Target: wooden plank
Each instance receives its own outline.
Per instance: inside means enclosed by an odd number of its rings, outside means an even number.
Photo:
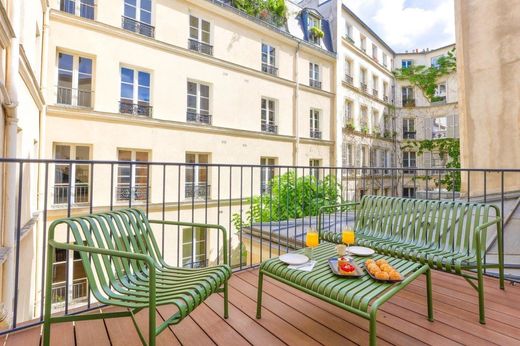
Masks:
[[[104,320],[109,337],[113,346],[142,346],[140,339],[133,323],[130,317],[125,317],[121,318],[117,318],[105,319]],[[112,312],[125,310],[121,308],[110,307],[102,309],[103,312]]]
[[[137,323],[146,341],[148,342],[149,320],[149,309],[144,309],[136,314],[135,317]],[[173,334],[170,329],[166,329],[156,337],[156,343],[159,345],[180,345],[179,341],[176,338]],[[161,316],[156,310],[156,328],[164,321]]]
[[[207,331],[208,335],[216,344],[229,346],[236,345],[245,345],[250,343],[247,340],[232,328],[207,306],[204,304],[200,304],[190,315],[193,319],[203,330]]]
[[[249,317],[233,305],[229,303],[229,318],[224,321],[238,332],[252,344],[254,345],[258,344],[265,345],[285,345],[281,340],[260,325],[256,323],[256,320]],[[222,318],[223,318],[223,306],[224,298],[216,294],[214,294],[205,301],[206,305]]]
[[[193,320],[190,315],[182,320],[179,324],[169,326],[170,331],[174,334],[181,344],[189,345],[195,343],[199,346],[203,346],[216,345],[208,336]],[[174,306],[170,305],[159,306],[158,311],[163,319],[167,319],[177,312],[177,310]]]
[[[75,322],[76,346],[87,346],[91,345],[102,346],[109,346],[110,342],[108,334],[103,320],[99,319],[97,320],[79,321]],[[94,311],[91,313],[98,313],[102,310]]]
[[[28,346],[37,346],[40,344],[41,332],[41,326],[38,326],[12,333],[9,333],[5,341],[5,346],[17,346],[21,345]]]

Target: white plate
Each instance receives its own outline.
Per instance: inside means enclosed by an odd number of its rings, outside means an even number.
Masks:
[[[370,256],[374,254],[375,252],[374,250],[366,247],[356,246],[351,246],[350,249],[349,248],[351,254],[359,256]]]
[[[300,254],[292,253],[289,253],[279,256],[279,258],[281,261],[290,265],[298,265],[303,264],[309,261],[309,259],[307,256]]]

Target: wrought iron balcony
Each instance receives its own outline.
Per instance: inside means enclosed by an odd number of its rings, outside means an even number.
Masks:
[[[278,131],[278,128],[276,124],[270,123],[262,122],[261,126],[261,130],[262,132],[275,133],[275,135]]]
[[[389,100],[388,96],[386,95],[383,96],[383,101],[386,102],[390,101]]]
[[[67,184],[56,184],[53,189],[54,200],[54,204],[67,204],[70,197],[70,203],[73,204],[89,203],[90,189],[89,184],[85,183],[77,183],[71,187]],[[72,187],[73,194],[69,196],[69,192]]]
[[[405,131],[407,132],[403,132],[403,139],[415,139],[416,137],[416,131]]]
[[[72,106],[81,107],[92,108],[92,97],[93,91],[89,90],[85,90],[60,86],[57,86],[57,98],[56,103],[60,105],[68,105]]]
[[[355,44],[355,41],[351,36],[347,35],[346,34],[345,39],[352,44]]]
[[[348,74],[345,74],[345,82],[351,85],[353,84],[353,77]]]
[[[188,38],[188,49],[204,54],[209,55],[213,55],[213,46],[190,38],[189,40]]]
[[[318,130],[315,130],[311,129],[310,132],[310,136],[311,138],[320,139],[322,138],[322,132]]]
[[[367,84],[366,84],[362,82],[360,82],[360,89],[364,92],[366,93],[368,91],[368,87]]]
[[[204,114],[188,111],[187,112],[187,121],[189,122],[193,122],[211,125],[212,121],[212,115],[208,114]]]
[[[152,115],[152,111],[153,107],[151,105],[147,104],[134,104],[127,101],[120,101],[119,108],[119,112],[123,114],[129,114],[134,115],[151,117]]]
[[[262,72],[264,72],[273,75],[277,76],[278,74],[278,68],[272,65],[266,64],[267,63],[262,63]]]
[[[402,102],[402,106],[405,107],[415,107],[416,105],[415,99],[413,98],[403,98]]]
[[[210,198],[211,189],[209,188],[212,187],[206,183],[208,182],[197,182],[199,183],[186,182],[185,185],[185,198],[203,199]]]
[[[378,97],[379,93],[377,89],[372,89],[372,92],[373,96]]]
[[[134,201],[147,201],[149,192],[150,194],[150,188],[145,185],[139,185],[130,187],[129,184],[118,184],[116,187],[116,199],[119,201],[127,201],[130,199]]]
[[[431,104],[434,105],[439,105],[446,104],[446,96],[434,96],[431,101]]]
[[[323,88],[322,87],[322,82],[318,80],[310,79],[309,81],[309,85],[312,87],[319,89]]]
[[[141,22],[137,21],[134,19],[128,17],[122,16],[122,28],[126,30],[140,34],[149,37],[153,38],[155,33],[155,29],[154,26]]]

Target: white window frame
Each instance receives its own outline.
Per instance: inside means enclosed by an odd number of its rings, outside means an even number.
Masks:
[[[388,63],[387,65],[387,54],[384,52],[382,52],[382,62],[383,66],[387,67]]]
[[[96,17],[95,5],[95,1],[93,0],[62,0],[61,2],[60,0],[60,10],[63,12],[69,13],[83,18],[90,19],[94,20]],[[72,13],[66,10],[61,10],[61,5],[62,1],[65,3],[65,2],[74,4],[74,12]],[[91,18],[87,16],[81,16],[81,10],[82,6],[84,6],[91,9],[93,14],[92,18]]]
[[[273,46],[267,43],[263,42],[261,48],[261,60],[262,64],[266,64],[268,66],[272,67],[276,67],[276,47]],[[264,47],[266,47],[268,53],[264,53]],[[264,56],[266,57],[265,62],[264,61]]]
[[[377,61],[378,57],[378,48],[376,44],[372,43],[372,58],[376,59]]]
[[[135,18],[125,16],[125,17],[136,21],[140,23],[143,23],[150,26],[153,26],[153,1],[155,0],[150,0],[151,4],[150,7],[150,11],[146,10],[141,7],[142,0],[135,0],[136,2],[135,6],[131,4],[128,4],[128,6],[136,8],[135,9]],[[143,21],[141,17],[141,10],[145,11],[150,13],[150,22]],[[127,1],[123,0],[123,16],[124,14],[124,7],[126,6],[126,2]]]
[[[68,72],[72,72],[71,99],[71,103],[58,103],[58,96],[56,99],[56,103],[62,105],[68,105],[80,107],[85,107],[89,108],[92,107],[93,101],[93,95],[92,91],[94,83],[94,58],[85,56],[80,56],[80,55],[62,51],[58,51],[56,58],[56,68],[57,74],[56,78],[57,82],[57,91],[60,88],[59,83],[59,73],[61,69]],[[90,77],[91,81],[90,90],[89,89],[90,96],[89,100],[90,105],[84,106],[79,104],[80,94],[79,84],[79,80],[80,70],[79,72],[80,59],[87,59],[91,61],[91,72]],[[60,54],[67,55],[72,57],[73,67],[72,71],[62,69],[59,64],[60,62]]]
[[[261,174],[260,183],[261,181],[260,188],[260,192],[263,193],[269,190],[268,184],[276,175],[275,168],[272,166],[275,166],[277,161],[277,157],[261,157],[260,161],[261,169],[260,176]]]
[[[133,92],[132,104],[140,104],[148,106],[152,106],[152,74],[148,71],[142,70],[124,65],[120,66],[120,99],[125,101],[131,99],[124,98],[121,94],[123,84],[129,85],[131,83],[124,82],[122,77],[123,75],[122,70],[124,69],[133,70],[133,80],[132,84]],[[139,100],[139,87],[144,87],[149,89],[149,101],[143,101]],[[139,83],[139,73],[144,73],[148,74],[149,78],[149,86],[141,85]]]
[[[74,279],[74,263],[81,263],[81,258],[75,259],[74,257],[75,251],[61,250],[65,252],[66,256],[64,261],[53,261],[53,273],[56,271],[55,266],[60,265],[65,266],[66,274],[69,278],[67,286],[67,280],[64,281],[52,282],[52,285],[58,284],[64,284],[65,291],[68,296],[68,300],[69,304],[73,305],[80,302],[85,301],[88,297],[90,293],[88,289],[88,284],[86,271],[84,269],[85,276],[80,278]],[[77,283],[74,281],[80,281],[84,281],[84,289],[85,295],[74,298],[74,285]],[[53,306],[60,307],[65,303],[58,301],[52,303]],[[59,249],[54,249],[55,252]],[[83,268],[82,264],[80,267]],[[67,268],[67,263],[69,264]]]
[[[311,43],[319,45],[320,43],[320,39],[319,37],[315,37],[311,34],[311,30],[309,30],[313,27],[316,27],[321,30],[321,19],[309,13],[308,17],[308,24],[309,40]]]
[[[318,109],[311,108],[310,111],[310,130],[313,131],[320,131],[320,110]]]
[[[309,175],[312,176],[314,176],[318,181],[320,178],[320,171],[322,159],[309,159],[309,164],[310,170]]]
[[[131,160],[130,160],[133,164],[130,165],[131,174],[130,179],[128,186],[129,195],[128,198],[120,198],[120,194],[117,193],[117,188],[119,188],[119,177],[125,177],[119,174],[119,165],[118,165],[116,178],[116,191],[113,192],[116,194],[116,201],[121,202],[127,202],[130,198],[132,202],[136,202],[145,201],[150,199],[149,192],[151,189],[150,185],[147,190],[148,192],[146,198],[141,199],[136,198],[136,193],[131,189],[137,190],[137,186],[147,188],[146,183],[136,184],[137,172],[138,166],[145,166],[147,171],[148,179],[148,184],[151,184],[150,174],[151,168],[149,165],[143,164],[142,162],[151,162],[151,151],[142,149],[117,148],[117,156],[119,161],[121,161],[120,156],[120,151],[129,151],[131,156]],[[147,161],[136,161],[137,153],[147,153]],[[122,186],[126,186],[126,184],[121,184]]]
[[[367,48],[366,47],[367,40],[366,35],[365,37],[362,33],[360,36],[360,49],[364,52],[366,53]]]
[[[353,26],[347,22],[345,27],[346,31],[346,36],[351,39],[353,39]]]
[[[310,62],[309,63],[309,76],[310,80],[318,82],[320,82],[320,65],[316,63]]]
[[[274,99],[269,98],[265,97],[261,97],[261,122],[262,124],[271,125],[276,125],[277,123],[277,115],[276,113],[277,109],[276,100]],[[264,106],[264,100],[265,102],[265,109]],[[272,114],[272,120],[271,118],[270,120],[271,116]]]
[[[204,267],[207,260],[208,260],[207,256],[208,244],[207,229],[199,227],[188,227],[181,230],[183,231],[182,238],[182,267],[193,268],[197,268],[199,263],[204,261]],[[191,244],[191,252],[185,256],[184,251],[184,245],[189,245],[187,244]],[[197,253],[198,244],[204,243],[204,253]],[[192,232],[192,235],[186,239],[184,232]],[[199,238],[196,236],[198,231],[203,236]],[[188,263],[184,264],[187,259]]]
[[[404,59],[402,60],[401,61],[401,68],[408,68],[414,65],[414,61],[411,59]]]
[[[403,168],[417,168],[417,153],[414,151],[403,151]],[[406,174],[406,169],[405,172]]]
[[[71,165],[67,163],[55,163],[54,188],[58,186],[65,186],[68,190],[69,183],[65,184],[60,183],[56,183],[55,179],[56,175],[56,170],[57,166],[68,166],[71,168],[71,172],[69,172],[70,192],[69,190],[71,204],[85,204],[90,202],[91,194],[91,169],[90,164],[84,164],[74,163]],[[76,202],[76,185],[78,184],[76,181],[76,169],[78,165],[83,166],[88,166],[88,181],[86,184],[88,190],[88,194],[87,201],[81,202]],[[91,145],[54,142],[53,145],[53,156],[56,160],[56,152],[57,146],[64,146],[69,147],[69,154],[70,160],[77,160],[77,147],[84,147],[88,148],[88,160],[92,159],[92,149]],[[55,203],[55,191],[53,191],[53,199],[54,205],[61,205],[66,204],[69,202],[61,203]]]
[[[191,108],[188,103],[186,104],[188,112],[194,112],[195,114],[206,115],[211,114],[210,107],[211,109],[211,85],[192,80],[188,80],[186,86],[187,84],[187,96],[195,96],[196,102],[195,109]],[[201,109],[201,100],[207,97],[202,97],[201,88],[206,86],[208,89],[208,98],[207,96],[208,104],[208,109]],[[190,94],[188,83],[196,84],[196,94]]]
[[[189,38],[198,42],[203,43],[209,45],[211,45],[212,38],[211,35],[212,30],[211,22],[208,21],[192,14],[190,14],[189,19]],[[192,37],[191,32],[192,27],[193,28],[195,29],[197,33],[197,37]],[[193,18],[197,20],[197,26],[192,26],[191,19]],[[207,23],[209,30],[210,31],[204,30],[203,29],[203,23]],[[207,41],[203,40],[203,33],[207,33],[208,40]]]

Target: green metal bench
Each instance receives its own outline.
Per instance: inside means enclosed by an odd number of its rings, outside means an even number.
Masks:
[[[169,325],[177,324],[214,292],[224,292],[224,317],[228,318],[228,280],[231,275],[231,269],[228,265],[226,229],[219,225],[214,225],[156,220],[148,220],[145,214],[137,209],[130,208],[112,212],[95,214],[79,217],[74,217],[57,220],[52,223],[49,230],[48,251],[46,272],[44,324],[44,345],[49,345],[51,323],[131,316],[142,343],[146,344],[145,338],[141,332],[134,317],[135,314],[145,308],[149,309],[149,326],[148,345],[155,345],[156,336],[166,329]],[[152,231],[150,224],[158,224],[216,229],[222,232],[223,246],[223,265],[198,269],[172,267],[165,262]],[[79,252],[88,279],[90,290],[95,298],[102,304],[126,308],[126,311],[79,315],[51,316],[51,304],[52,276],[55,248]],[[156,306],[174,304],[179,310],[156,328]],[[56,228],[61,225],[65,231],[70,230],[74,238],[74,245],[55,241]]]
[[[464,277],[477,290],[479,297],[479,314],[481,323],[485,324],[483,271],[487,268],[498,268],[500,288],[504,289],[504,266],[502,225],[499,208],[489,204],[413,199],[379,196],[364,196],[359,203],[350,203],[336,206],[356,205],[356,218],[355,227],[357,244],[372,248],[378,253],[406,259],[428,265],[432,268]],[[485,263],[486,234],[492,225],[496,225],[499,254],[499,264]],[[321,231],[324,211],[329,207],[321,208],[319,218],[320,238],[337,243],[341,242],[341,234],[328,231]],[[471,270],[476,270],[476,274]]]

